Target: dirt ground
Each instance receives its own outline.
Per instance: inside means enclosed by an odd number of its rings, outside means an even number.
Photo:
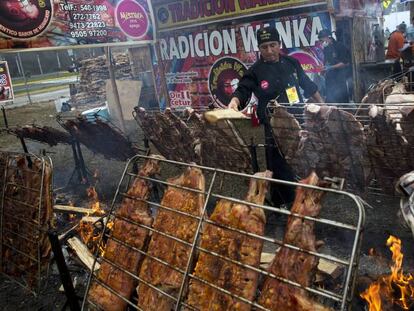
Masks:
[[[405,271],[414,271],[414,243],[411,231],[403,226],[397,217],[399,202],[398,198],[369,195],[365,200],[369,202],[372,208],[365,208],[366,218],[363,234],[362,248],[360,256],[359,274],[378,275],[389,272],[388,265],[392,254],[385,245],[388,236],[392,234],[400,238],[403,244],[404,260]],[[0,275],[0,310],[61,310],[65,301],[65,295],[58,290],[61,284],[55,268],[51,267],[51,274],[43,288],[39,297],[32,296],[15,284],[4,277]],[[82,147],[86,164],[92,172],[98,171],[99,177],[96,181],[97,191],[102,202],[109,204],[114,194],[123,170],[125,163],[107,160]],[[10,126],[30,124],[47,125],[62,129],[56,121],[54,103],[44,103],[7,110],[7,114]],[[27,141],[30,152],[37,153],[42,149],[46,149],[48,155],[52,158],[54,166],[54,189],[66,187],[74,167],[71,148],[67,146],[50,147],[43,144]],[[353,223],[357,220],[355,205],[344,197],[329,197],[324,203],[323,216],[329,219]],[[334,230],[317,225],[317,236],[326,242],[324,249],[328,253],[341,255],[343,245],[352,243],[352,235],[342,230]],[[10,151],[22,151],[19,140],[13,136],[0,133],[0,149]],[[262,136],[261,129],[253,129],[247,124],[238,123],[238,127],[248,143],[252,137],[256,143],[262,142]],[[267,227],[266,231],[269,236],[281,238],[286,219],[282,217],[274,219]],[[130,139],[142,146],[142,135],[134,121],[127,125]],[[263,169],[264,151],[259,149],[259,161]],[[241,193],[235,182],[229,192]],[[374,257],[368,256],[368,252],[372,247],[379,256]],[[78,282],[82,284],[76,290],[81,297],[83,292],[82,282]],[[81,278],[86,276],[80,275],[78,270],[72,273]],[[4,122],[0,118],[0,128],[4,128]],[[347,258],[347,252],[343,254]]]

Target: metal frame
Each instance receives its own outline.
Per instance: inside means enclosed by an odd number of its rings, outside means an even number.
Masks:
[[[98,112],[90,116],[85,116],[81,115],[80,117],[84,117],[89,122],[93,123],[97,120],[98,120],[107,124],[113,131],[117,133],[121,136],[128,142],[131,144],[131,148],[135,150],[136,152],[140,152],[145,151],[137,146],[137,145],[130,141],[123,131],[112,122],[108,119],[102,116],[98,115]],[[75,141],[79,144],[75,134],[73,134],[72,130],[65,125],[65,121],[75,120],[80,116],[76,115],[69,115],[59,114],[56,116],[56,120],[61,126],[63,128],[70,134]],[[88,145],[86,147],[89,149]]]
[[[88,299],[88,293],[92,282],[96,282],[104,287],[130,305],[137,308],[136,302],[126,299],[114,290],[98,280],[95,269],[96,262],[103,261],[126,273],[137,281],[147,285],[163,295],[170,298],[176,302],[175,311],[181,310],[181,307],[198,310],[184,302],[184,293],[190,279],[195,279],[223,293],[231,296],[261,310],[268,310],[255,302],[249,301],[226,290],[199,278],[191,273],[195,252],[203,252],[259,273],[264,276],[275,278],[286,284],[301,288],[310,293],[324,299],[328,299],[337,304],[340,310],[346,310],[352,298],[355,283],[359,252],[361,247],[362,231],[365,219],[364,203],[360,198],[347,192],[285,181],[259,177],[245,174],[168,160],[160,160],[161,164],[170,167],[175,167],[182,170],[188,167],[198,168],[208,175],[205,192],[170,184],[162,179],[139,176],[131,172],[135,163],[154,158],[149,156],[137,155],[128,162],[121,178],[105,224],[106,229],[110,219],[118,218],[140,227],[167,237],[173,240],[191,247],[191,252],[185,270],[172,266],[160,259],[150,255],[145,250],[139,250],[119,241],[122,245],[126,246],[146,257],[150,258],[183,274],[183,278],[178,297],[174,297],[150,284],[115,264],[95,253],[95,259],[90,276],[88,282],[82,306],[82,310],[87,310],[89,305],[94,305]],[[344,272],[341,293],[337,293],[319,288],[310,287],[305,288],[291,280],[284,279],[274,275],[261,268],[250,266],[202,248],[199,245],[203,224],[210,224],[270,243],[316,256],[338,264],[345,268]],[[300,218],[340,229],[352,232],[352,242],[349,246],[350,251],[346,258],[316,252],[308,251],[292,245],[285,244],[280,240],[254,234],[213,222],[206,217],[208,198],[223,199],[252,206],[281,215]],[[189,243],[155,229],[116,215],[117,202],[127,195],[120,189],[125,185],[129,186],[132,178],[140,178],[162,187],[170,186],[196,193],[204,193],[206,200],[200,217],[166,207],[151,199],[146,200],[135,198],[134,199],[148,203],[149,206],[163,209],[198,220],[198,225],[193,243]],[[221,175],[228,177],[264,180],[280,185],[299,186],[305,189],[311,189],[325,192],[341,198],[348,198],[352,204],[357,220],[355,224],[348,224],[328,219],[310,217],[294,214],[287,210],[264,205],[253,204],[233,197],[216,193],[216,186],[220,193],[222,188],[217,177]],[[101,246],[103,240],[112,237],[103,230],[99,243]]]
[[[43,222],[42,215],[45,207],[44,186],[45,170],[47,165],[50,166],[51,180],[48,191],[50,200],[52,199],[53,189],[53,164],[50,157],[40,157],[33,154],[22,153],[0,152],[6,160],[4,168],[4,173],[2,177],[1,190],[0,213],[0,272],[7,277],[35,295],[39,294],[41,288],[43,263],[42,260],[41,247],[40,243],[42,239],[47,241],[47,227],[48,223]],[[12,162],[19,157],[25,157],[26,160],[30,158],[32,163],[35,161],[41,161],[41,167],[40,172],[36,172],[27,167],[24,171],[33,172],[33,175],[40,175],[40,183],[39,188],[29,188],[13,182],[8,179],[10,172],[17,169]],[[8,274],[3,268],[3,253],[5,248],[11,249],[17,253],[13,256],[23,256],[28,258],[37,265],[36,270],[27,277],[23,276],[16,277]],[[6,213],[6,202],[11,200],[31,209],[37,213],[37,219],[23,219]],[[38,193],[38,205],[33,205],[33,202],[20,201],[13,198],[6,192],[7,186],[12,186],[17,187],[25,191]],[[31,242],[36,250],[36,258],[19,248],[19,244],[9,245],[4,241],[4,236],[6,232],[18,238]],[[39,232],[38,236],[27,237],[19,232],[11,231],[6,228],[6,218],[11,218],[13,222],[23,224],[34,228],[34,232]],[[17,267],[17,264],[12,260],[8,260],[7,264],[11,264]],[[32,286],[29,277],[35,280]],[[49,205],[52,206],[52,201]],[[22,271],[26,271],[19,268]]]
[[[244,160],[249,161],[249,167],[241,168],[234,168],[234,163],[241,160],[236,158],[232,161],[226,161],[222,158],[219,164],[217,161],[208,161],[209,163],[216,162],[218,167],[226,167],[232,169],[239,169],[239,171],[248,173],[256,171],[257,165],[254,152],[256,151],[252,148],[253,142],[249,145],[235,124],[229,120],[223,120],[223,122],[218,122],[214,124],[210,123],[207,130],[216,131],[223,131],[230,135],[233,140],[238,142],[236,146],[240,148],[240,152],[246,151],[244,152],[251,157]],[[132,113],[137,125],[141,128],[147,142],[149,138],[145,136],[146,131],[144,126],[138,116],[138,110],[142,107],[137,106]],[[181,113],[172,111],[175,116],[183,121],[190,130],[194,129],[194,126],[186,122],[190,116],[183,111]],[[160,109],[145,109],[145,112],[151,117],[157,114],[164,114]],[[211,111],[214,106],[208,107],[201,107],[195,112],[200,113]],[[229,146],[228,144],[215,142],[216,146],[224,148]],[[212,136],[219,136],[219,133],[212,133]],[[169,138],[164,131],[163,136]],[[169,155],[161,154],[166,157],[172,157]],[[195,141],[199,137],[193,137]],[[149,145],[145,145],[147,149],[149,149]],[[183,137],[182,140],[186,140]],[[173,159],[177,161],[177,158]]]

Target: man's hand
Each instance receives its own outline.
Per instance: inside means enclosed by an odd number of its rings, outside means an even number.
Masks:
[[[230,102],[228,106],[228,109],[232,109],[236,111],[239,111],[238,107],[239,107],[240,102],[238,98],[237,97],[233,97]]]

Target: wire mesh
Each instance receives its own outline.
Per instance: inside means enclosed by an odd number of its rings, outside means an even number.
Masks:
[[[186,110],[180,114],[171,112],[168,108],[164,113],[157,110],[145,110],[139,107],[136,107],[133,115],[145,135],[162,155],[169,159],[188,163],[193,162],[201,165],[242,172],[252,173],[252,157],[249,148],[239,130],[231,121],[225,120],[212,124],[205,121],[199,111],[198,112]]]
[[[0,210],[0,272],[34,294],[38,294],[40,290],[42,271],[48,261],[50,252],[50,245],[47,238],[47,232],[52,216],[52,163],[49,157],[40,157],[30,154],[24,154],[4,152],[0,152],[1,193]]]
[[[138,155],[128,162],[116,193],[105,225],[107,229],[101,236],[100,245],[107,244],[104,253],[97,252],[84,299],[82,309],[106,309],[110,306],[122,310],[128,306],[141,310],[204,310],[197,303],[197,293],[205,293],[204,300],[208,300],[220,310],[227,309],[219,304],[229,300],[240,309],[276,310],[278,306],[267,307],[260,298],[264,291],[264,283],[276,280],[290,292],[298,293],[310,301],[338,310],[345,310],[352,297],[365,216],[363,203],[358,197],[350,193],[312,185],[301,184],[172,161],[156,158],[161,168],[152,176],[141,173],[152,157]],[[298,191],[322,197],[320,215],[308,215],[270,206],[250,199],[246,194],[252,190],[252,180],[259,183],[300,187]],[[314,275],[292,269],[292,274],[275,273],[272,264],[287,252],[292,256],[285,264],[300,265],[299,261],[304,258],[334,263],[340,268],[340,275],[332,284],[314,282]],[[320,247],[312,247],[290,242],[284,228],[297,220],[304,226],[315,226],[315,234]],[[230,204],[232,212],[243,210],[251,213],[238,224],[224,221],[223,204]],[[187,174],[198,172],[198,180],[204,180],[203,186],[198,188],[177,182]],[[266,215],[268,222],[266,226],[262,222],[262,231],[257,231],[257,226],[242,227],[250,222],[259,223],[257,215]],[[136,187],[140,183],[148,186],[151,192],[145,194]],[[277,258],[263,263],[260,259],[265,255]],[[181,200],[169,201],[176,190]],[[142,170],[137,174],[133,170],[137,163]],[[309,278],[306,282],[297,278],[298,274]],[[125,213],[126,204],[137,204],[130,206],[130,213]],[[122,237],[117,232],[117,227],[122,227]],[[309,230],[309,240],[316,239]],[[277,218],[275,224],[268,221],[273,217]],[[108,226],[111,221],[113,229],[111,233]],[[94,268],[99,261],[100,271]],[[197,204],[197,212],[190,208]],[[310,199],[306,204],[317,204]],[[144,214],[143,207],[148,208],[148,213]],[[206,274],[202,273],[203,269],[210,272]],[[130,190],[135,189],[135,196]],[[256,189],[254,193],[262,193]]]
[[[97,114],[84,116],[82,115],[67,115],[59,114],[57,117],[57,122],[73,137],[93,152],[101,154],[106,158],[121,161],[126,161],[137,153],[142,150],[132,143],[118,127],[105,118]]]
[[[279,104],[269,109],[275,140],[284,154],[288,162],[299,176],[306,176],[312,170],[316,170],[319,176],[325,177],[338,177],[345,178],[347,190],[363,195],[370,193],[393,195],[395,182],[404,174],[414,169],[413,163],[414,133],[413,129],[414,113],[414,103],[403,104],[370,103],[356,105],[352,104],[336,104],[321,108],[309,105],[304,107],[301,113],[291,114],[289,106]],[[414,96],[410,94],[393,93],[393,96]],[[302,119],[302,123],[293,121]]]

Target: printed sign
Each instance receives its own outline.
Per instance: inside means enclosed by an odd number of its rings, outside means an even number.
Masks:
[[[225,57],[216,61],[212,66],[210,70],[208,82],[209,86],[209,90],[213,98],[218,105],[223,106],[227,106],[230,100],[232,95],[237,88],[240,80],[244,74],[247,70],[246,66],[236,58],[229,57]]]
[[[154,6],[158,30],[169,29],[181,26],[194,24],[195,23],[202,24],[206,22],[221,19],[227,19],[236,18],[257,13],[274,11],[278,9],[282,9],[298,7],[309,5],[323,4],[327,4],[327,1],[315,0],[286,0],[282,1],[268,0],[263,0],[259,1],[253,0],[178,0],[174,1],[166,1],[160,2]]]
[[[49,25],[51,21],[53,13],[51,0],[43,0],[39,1],[29,0],[23,0],[17,1],[8,0],[0,2],[0,33],[8,37],[16,39],[27,39],[35,37],[43,33]]]
[[[318,40],[318,32],[323,29],[331,29],[331,19],[328,11],[297,16],[283,17],[279,19],[257,21],[229,26],[218,24],[162,33],[159,41],[160,55],[164,70],[171,106],[177,104],[177,97],[180,105],[203,109],[213,103],[222,106],[228,105],[230,91],[236,84],[246,69],[254,63],[259,55],[256,38],[256,30],[265,25],[274,25],[280,34],[282,46],[282,53],[289,55],[299,60],[306,73],[316,82],[320,81],[319,74],[323,66],[323,50]],[[240,68],[237,75],[234,68]],[[261,88],[267,88],[264,83]]]
[[[14,100],[14,96],[11,79],[7,63],[6,61],[0,61],[0,104],[4,103],[5,102],[12,101]]]
[[[152,20],[152,9],[147,0],[73,0],[69,1],[63,0],[0,0],[0,49],[11,48],[35,48],[91,44],[112,43],[140,41],[154,41],[154,29]]]
[[[128,36],[135,39],[139,39],[143,37],[147,33],[149,25],[149,19],[147,14],[144,8],[138,3],[133,0],[122,0],[118,5],[116,9],[116,13],[117,23],[123,32]]]

